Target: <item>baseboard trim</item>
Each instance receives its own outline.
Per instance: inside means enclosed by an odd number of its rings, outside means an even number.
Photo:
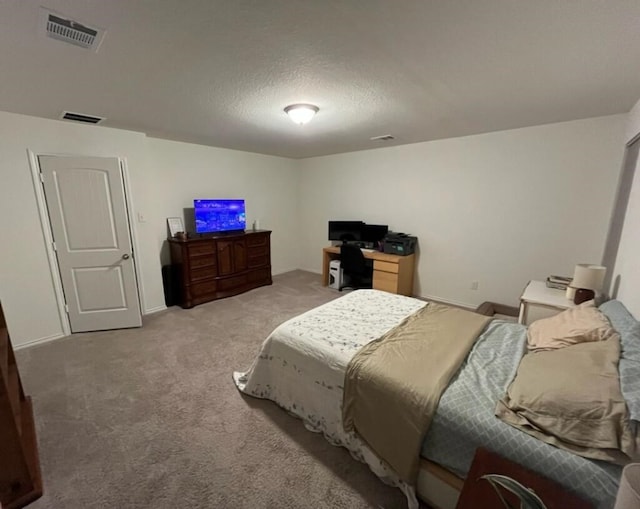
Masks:
[[[162,306],[157,306],[153,308],[145,310],[143,314],[144,316],[153,314],[168,309],[166,305],[160,305]]]
[[[277,270],[272,270],[272,276],[274,276],[281,275],[286,273],[295,271],[299,270],[303,270],[305,269],[293,268],[289,268],[285,269],[281,269],[276,271]]]
[[[28,341],[24,343],[14,345],[14,350],[17,350],[42,344],[49,342],[66,337],[63,333],[56,334]]]
[[[416,298],[427,300],[459,307],[473,311],[476,311],[477,306],[462,302],[449,299],[444,299],[440,297],[433,296],[427,295],[422,296],[416,296]]]

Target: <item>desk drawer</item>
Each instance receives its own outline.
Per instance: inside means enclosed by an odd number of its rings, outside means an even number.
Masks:
[[[396,263],[386,262],[384,261],[374,260],[374,271],[380,271],[390,273],[397,274],[400,266]]]
[[[398,293],[398,279],[397,274],[375,270],[374,269],[373,276],[373,287],[374,289],[388,292],[396,294]]]

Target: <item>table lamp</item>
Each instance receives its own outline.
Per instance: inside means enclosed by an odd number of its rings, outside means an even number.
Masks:
[[[575,290],[574,303],[579,304],[586,301],[594,299],[596,292],[601,291],[606,271],[606,267],[597,265],[587,264],[576,264],[573,279],[569,286]]]

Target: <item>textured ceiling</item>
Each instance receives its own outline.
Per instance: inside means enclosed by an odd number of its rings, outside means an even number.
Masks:
[[[0,110],[57,119],[63,109],[107,117],[104,125],[146,132],[150,135],[248,151],[299,158],[472,134],[626,112],[640,97],[640,0],[217,0],[0,0]],[[108,30],[98,53],[50,39],[38,33],[40,5],[90,25]],[[282,108],[297,101],[317,104],[321,110],[310,124],[298,127],[287,118]],[[392,133],[394,142],[372,142],[369,137]]]

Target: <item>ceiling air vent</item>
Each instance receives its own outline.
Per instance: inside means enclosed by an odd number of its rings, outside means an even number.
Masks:
[[[388,135],[383,135],[372,137],[369,139],[372,141],[388,141],[396,139],[394,137],[394,136],[387,134]]]
[[[45,33],[49,37],[81,47],[97,51],[103,38],[105,31],[99,28],[85,25],[61,15],[47,10],[43,8],[41,12],[41,17]]]
[[[65,120],[69,120],[84,123],[92,124],[96,124],[100,123],[105,120],[105,118],[77,113],[72,112],[64,111],[60,118]]]

